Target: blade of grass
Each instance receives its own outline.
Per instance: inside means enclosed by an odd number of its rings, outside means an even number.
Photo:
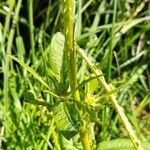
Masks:
[[[137,116],[140,116],[141,112],[145,109],[143,108],[146,107],[149,103],[150,105],[150,95],[148,95],[150,94],[146,95],[142,101],[138,106],[135,111]]]
[[[115,27],[119,29],[121,28],[120,32],[116,33],[118,34],[114,36],[118,36],[119,38],[119,36],[124,34],[130,29],[136,25],[145,21],[146,21],[150,20],[150,16],[146,16],[146,17],[134,19],[125,21],[117,22],[114,24],[114,28]],[[87,32],[83,34],[79,37],[78,37],[77,41],[78,41],[87,37],[93,34],[98,33],[103,30],[105,29],[109,29],[112,28],[112,24],[106,24],[104,25],[98,26],[97,29],[90,31],[92,32]]]
[[[19,13],[21,6],[22,0],[19,0],[17,4],[13,20],[12,26],[9,34],[8,43],[6,51],[7,53],[11,54],[11,51],[14,37],[15,33],[15,27],[18,21]],[[6,109],[7,110],[9,103],[8,96],[9,86],[8,81],[9,83],[9,60],[8,56],[5,56],[5,61],[4,76],[4,97]]]
[[[40,75],[36,73],[33,69],[23,62],[14,56],[12,55],[7,54],[8,57],[14,60],[19,63],[22,67],[32,74],[35,78],[36,79],[44,86],[48,89],[49,89],[49,94],[50,94],[58,98],[60,97],[53,92],[51,90],[48,84],[43,80],[41,76],[38,76]]]
[[[79,37],[81,35],[82,23],[82,13],[80,13],[80,12],[82,8],[82,0],[78,0],[77,3],[77,15],[76,20],[75,29],[76,33],[75,31],[75,37]]]
[[[136,61],[141,57],[147,53],[148,52],[144,50],[142,51],[135,56],[130,59],[129,59],[118,67],[123,68]]]
[[[111,73],[112,75],[111,70],[112,66],[112,62],[113,48],[113,41],[115,33],[115,27],[114,29],[115,25],[116,16],[117,6],[117,0],[114,0],[114,3],[113,16],[112,28],[110,37],[109,52],[107,57],[108,57],[107,67],[106,78],[108,82],[109,82],[111,78]]]
[[[83,9],[79,9],[81,10],[76,14],[75,18],[77,18],[79,14],[82,14],[87,8],[94,0],[90,0],[81,8]]]
[[[35,47],[34,34],[34,30],[33,15],[33,0],[28,0],[28,13],[29,17],[28,15],[29,19],[29,24],[30,38],[31,52],[32,63],[33,61],[34,63],[35,55],[35,49],[34,45]]]
[[[8,12],[6,17],[4,29],[3,36],[3,41],[5,44],[5,40],[6,36],[8,33],[10,25],[11,16],[13,9],[15,5],[15,0],[12,0],[9,8],[9,12]]]
[[[49,129],[47,133],[47,135],[42,134],[44,135],[42,135],[44,139],[46,142],[44,145],[43,150],[47,150],[49,146],[50,149],[52,149],[52,145],[49,140],[53,130],[54,130],[54,119],[52,119]]]
[[[25,48],[22,36],[18,36],[16,39],[16,46],[18,54],[19,59],[23,61],[24,59],[25,52]]]

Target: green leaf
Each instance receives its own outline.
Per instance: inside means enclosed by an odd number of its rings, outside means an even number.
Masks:
[[[34,96],[31,92],[27,91],[24,96],[24,100],[27,102],[35,105],[39,105],[46,106],[49,111],[53,110],[52,109],[52,105],[46,102],[42,101],[36,100]]]
[[[100,150],[135,150],[134,146],[130,139],[117,139],[109,141],[104,141],[98,144],[97,148],[95,149]],[[149,150],[150,144],[150,143],[144,141],[140,143],[142,144],[142,145],[144,149],[145,150]]]
[[[24,96],[24,100],[27,101],[35,101],[35,99],[34,95],[30,92],[26,92]]]
[[[66,92],[68,88],[67,78],[66,71],[66,63],[64,51],[64,44],[65,40],[64,35],[59,32],[57,32],[52,38],[52,39],[51,43],[46,50],[47,54],[46,53],[46,58],[47,72],[46,70],[48,77],[50,77],[51,78],[55,86],[56,90],[59,95],[65,93],[67,93]]]
[[[98,122],[99,121],[98,114],[99,111],[101,108],[99,108],[99,110],[95,110],[97,109],[95,109],[92,107],[88,107],[87,112],[89,116],[91,122]]]
[[[47,59],[48,73],[47,71],[48,75],[52,76],[53,74],[53,78],[55,78],[59,83],[60,79],[60,73],[62,65],[63,57],[64,44],[64,40],[65,40],[63,35],[59,32],[57,32],[52,38],[51,45],[47,48],[48,50]]]
[[[79,110],[78,109],[75,103],[71,102],[61,102],[54,110],[54,117],[57,127],[62,134],[63,134],[65,138],[69,140],[70,139],[74,136],[79,132],[80,122]]]

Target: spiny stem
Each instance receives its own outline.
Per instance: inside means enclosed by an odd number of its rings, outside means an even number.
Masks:
[[[80,138],[84,149],[87,150],[92,150],[92,139],[91,141],[90,137],[88,133],[88,128],[87,130],[88,127],[87,122],[83,120],[82,121],[82,127],[80,129]]]
[[[136,150],[143,150],[143,149],[140,142],[135,133],[132,127],[132,126],[128,120],[128,119],[125,114],[124,111],[124,110],[118,103],[116,99],[116,97],[114,93],[110,94],[114,89],[112,85],[107,84],[105,78],[102,76],[101,76],[97,79],[99,83],[103,88],[104,88],[107,94],[108,94],[113,106],[116,110],[122,121],[122,122],[126,129],[132,142],[133,143]],[[77,50],[80,55],[86,62],[88,66],[91,70],[96,76],[103,74],[102,71],[97,69],[95,65],[91,62],[84,52],[76,45]]]

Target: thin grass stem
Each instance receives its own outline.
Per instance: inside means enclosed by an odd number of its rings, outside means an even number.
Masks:
[[[114,4],[113,17],[112,27],[110,41],[109,50],[108,59],[108,63],[107,67],[108,65],[107,74],[107,81],[109,82],[111,78],[111,74],[112,62],[113,48],[113,44],[114,42],[113,41],[115,33],[115,27],[114,29],[115,25],[116,16],[117,4],[117,0],[114,0]]]
[[[11,54],[11,52],[14,36],[15,32],[15,28],[17,23],[19,19],[18,20],[19,14],[19,13],[21,6],[22,0],[19,0],[17,4],[13,20],[12,26],[9,34],[8,43],[6,51],[6,53]],[[10,60],[9,62],[9,58],[6,54],[5,59],[5,68],[4,73],[5,71],[4,78],[4,97],[6,110],[8,109],[9,103],[8,97],[9,85],[9,66]]]
[[[29,19],[29,25],[30,39],[31,50],[31,54],[32,62],[34,62],[35,54],[35,49],[34,45],[35,47],[34,34],[34,25],[33,21],[34,23],[33,18],[33,0],[28,0],[28,13],[29,17],[28,15]]]

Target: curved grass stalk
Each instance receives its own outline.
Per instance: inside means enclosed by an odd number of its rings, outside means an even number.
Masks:
[[[109,86],[105,80],[104,76],[99,76],[101,77],[97,78],[98,81],[101,86],[105,89],[106,93],[110,99],[114,108],[115,108],[122,121],[123,124],[127,131],[132,142],[133,143],[136,150],[143,150],[143,149],[139,140],[136,135],[134,130],[133,130],[132,126],[128,120],[128,119],[125,114],[124,111],[124,110],[118,103],[116,99],[115,93],[110,94],[114,89],[114,87],[110,84]],[[96,76],[104,74],[102,72],[102,71],[97,69],[95,65],[91,62],[82,49],[80,49],[80,48],[76,43],[76,47],[77,51],[83,59],[84,59],[88,66],[91,70]]]

